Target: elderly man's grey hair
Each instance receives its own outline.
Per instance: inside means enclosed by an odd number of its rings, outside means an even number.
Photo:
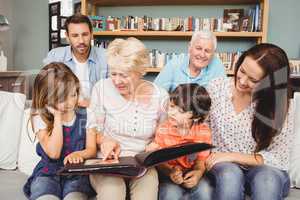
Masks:
[[[214,52],[216,50],[217,46],[217,39],[215,35],[214,36],[213,32],[206,30],[202,30],[200,31],[195,31],[192,36],[190,43],[190,45],[194,45],[192,44],[199,39],[208,39],[212,40],[214,48]]]

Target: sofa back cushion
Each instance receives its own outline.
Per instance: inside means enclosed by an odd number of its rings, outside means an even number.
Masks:
[[[24,94],[0,91],[0,169],[15,169],[17,166],[17,159],[19,147],[19,141],[22,123],[23,118],[23,114],[26,97]]]
[[[19,154],[18,159],[18,167],[20,171],[28,175],[31,175],[35,166],[41,158],[36,154],[36,147],[37,139],[35,138],[35,134],[33,133],[31,124],[29,120],[30,118],[30,109],[26,109],[24,112],[23,122],[20,140]]]
[[[294,187],[300,188],[300,94],[299,92],[295,92],[297,93],[294,93],[294,128],[295,138],[291,154],[290,159],[290,167],[289,172],[291,180],[291,185]]]

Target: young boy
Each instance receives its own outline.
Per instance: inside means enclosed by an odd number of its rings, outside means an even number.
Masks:
[[[207,116],[211,105],[211,100],[205,88],[194,83],[192,84],[180,84],[170,96],[170,103],[168,113],[168,119],[159,126],[156,133],[154,141],[147,146],[146,151],[148,151],[179,144],[187,142],[200,142],[211,143],[211,132],[208,126],[204,123],[203,123]],[[202,194],[199,182],[205,171],[204,161],[209,156],[209,151],[204,151],[179,158],[160,165],[158,167],[161,177],[161,181],[159,191],[159,200],[180,199],[184,196],[188,195],[189,199],[201,199],[203,195],[208,195],[206,194]]]

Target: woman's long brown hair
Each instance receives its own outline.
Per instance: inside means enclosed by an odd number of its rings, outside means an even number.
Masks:
[[[285,52],[279,47],[275,45],[266,43],[262,43],[254,46],[242,54],[236,63],[235,72],[235,84],[238,71],[246,56],[255,60],[257,63],[263,70],[265,74],[261,81],[252,93],[252,98],[256,103],[255,112],[252,124],[252,135],[257,144],[254,152],[258,152],[269,147],[274,137],[281,132],[284,123],[286,118],[289,106],[289,98],[291,95],[291,88],[289,82],[289,78],[290,70],[288,58]]]
[[[74,74],[64,63],[54,62],[43,67],[36,77],[34,82],[33,91],[33,96],[30,117],[33,129],[34,129],[33,118],[36,115],[40,115],[44,122],[46,123],[49,134],[51,134],[53,127],[54,120],[54,116],[48,111],[47,106],[52,106],[50,107],[56,108],[57,103],[64,102],[67,98],[67,97],[75,86],[78,95],[79,95],[80,85],[78,78]]]

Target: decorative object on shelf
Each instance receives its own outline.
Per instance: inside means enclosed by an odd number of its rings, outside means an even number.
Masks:
[[[2,48],[2,44],[0,40],[0,71],[6,71],[7,69],[7,58],[4,54],[4,52]],[[7,31],[9,28],[9,23],[6,17],[5,16],[0,14],[0,31]]]
[[[0,31],[5,31],[9,29],[9,23],[6,17],[5,16],[0,14]]]
[[[76,2],[78,3],[74,3],[74,14],[80,14],[81,12],[81,2]]]
[[[7,71],[7,58],[4,54],[3,50],[1,50],[0,53],[0,71]]]
[[[293,77],[300,77],[300,58],[296,59],[289,59],[290,67],[290,76]]]

